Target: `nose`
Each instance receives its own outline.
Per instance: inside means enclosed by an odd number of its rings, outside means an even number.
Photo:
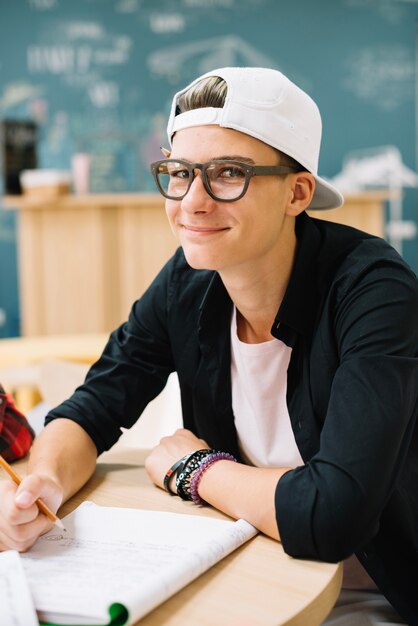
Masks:
[[[215,202],[207,192],[203,183],[202,177],[200,172],[196,172],[195,177],[186,195],[181,202],[182,209],[191,212],[206,212],[212,209]]]

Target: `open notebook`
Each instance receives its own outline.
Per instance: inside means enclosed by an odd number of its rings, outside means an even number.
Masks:
[[[104,624],[121,625],[135,622],[256,534],[256,529],[244,520],[228,521],[190,515],[98,506],[91,502],[86,502],[63,520],[67,533],[53,529],[39,539],[29,552],[21,555],[25,573],[39,619],[44,623],[95,625]]]

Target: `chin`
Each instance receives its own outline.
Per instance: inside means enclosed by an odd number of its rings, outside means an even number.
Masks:
[[[221,265],[221,260],[213,255],[206,255],[198,252],[187,250],[187,248],[183,247],[183,251],[187,262],[193,269],[200,270],[209,270],[216,271],[220,269]]]

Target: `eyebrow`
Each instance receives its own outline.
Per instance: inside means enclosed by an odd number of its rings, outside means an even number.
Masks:
[[[212,159],[213,160],[232,160],[239,161],[251,164],[255,164],[255,161],[251,158],[240,155],[221,155],[223,156],[218,156]]]
[[[251,158],[240,155],[219,155],[221,156],[216,156],[211,158],[208,162],[211,161],[221,161],[226,160],[239,161],[245,163],[251,164],[255,164],[255,161]],[[189,159],[182,157],[176,157],[174,160],[177,158],[181,160],[184,160],[190,162]]]

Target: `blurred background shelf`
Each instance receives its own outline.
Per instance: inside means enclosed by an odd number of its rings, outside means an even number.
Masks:
[[[21,196],[6,196],[3,200],[4,207],[18,211],[18,238],[19,292],[21,304],[21,331],[23,336],[108,332],[125,320],[134,301],[141,296],[163,265],[173,253],[177,245],[169,227],[164,209],[164,199],[156,194],[90,194],[82,196],[72,195],[44,199]],[[347,224],[379,236],[384,235],[384,205],[390,194],[383,192],[365,192],[347,196],[343,208],[329,211],[312,211],[311,216]]]

